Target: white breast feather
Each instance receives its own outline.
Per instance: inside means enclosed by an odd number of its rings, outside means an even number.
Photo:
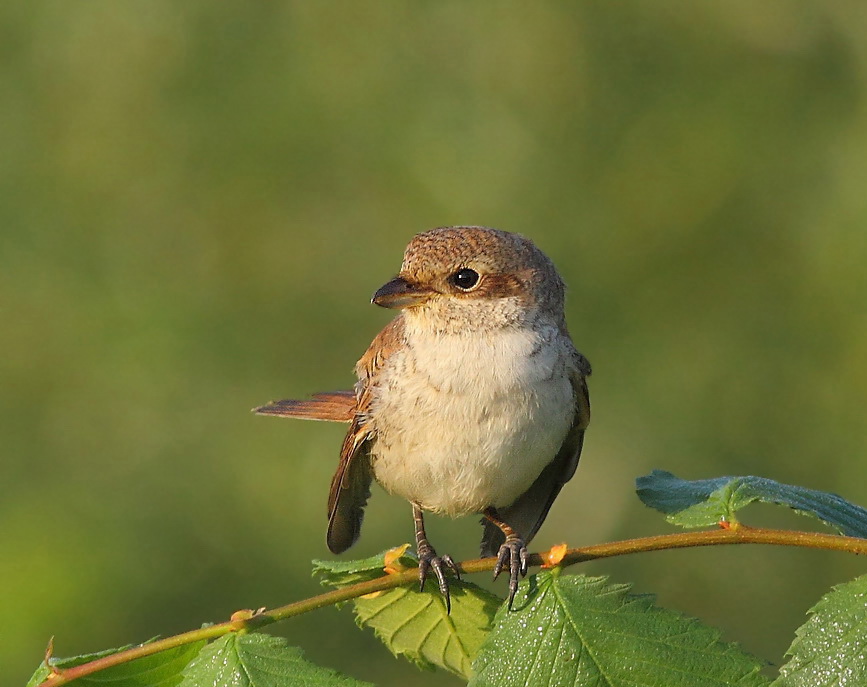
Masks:
[[[525,491],[556,454],[570,428],[574,412],[574,396],[566,368],[571,351],[555,326],[537,332],[527,329],[499,330],[485,337],[477,333],[439,335],[408,331],[411,346],[392,355],[382,373],[371,409],[375,431],[371,454],[375,476],[385,489],[430,510],[455,515],[478,512],[489,506],[502,507],[510,505]]]

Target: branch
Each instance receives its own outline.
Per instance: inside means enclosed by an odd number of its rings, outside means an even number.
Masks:
[[[38,687],[58,687],[78,678],[169,649],[203,640],[210,640],[232,632],[246,632],[288,618],[375,592],[418,583],[418,574],[416,568],[355,584],[269,610],[236,612],[229,621],[184,633],[135,647],[67,669],[51,668],[52,674]],[[738,523],[725,529],[659,535],[602,544],[568,550],[559,565],[566,566],[588,561],[642,552],[695,547],[741,544],[759,544],[791,546],[867,554],[867,539],[820,533],[753,528]],[[462,573],[475,573],[493,570],[496,558],[466,560],[458,565]],[[529,561],[531,566],[543,565],[541,554],[531,554]]]

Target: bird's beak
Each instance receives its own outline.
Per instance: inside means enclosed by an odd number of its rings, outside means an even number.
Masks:
[[[420,305],[428,300],[434,294],[432,290],[418,285],[398,276],[379,288],[372,297],[371,302],[379,306],[388,308],[399,309]]]

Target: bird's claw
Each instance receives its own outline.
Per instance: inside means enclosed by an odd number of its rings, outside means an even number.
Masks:
[[[419,545],[417,551],[419,562],[419,590],[423,591],[428,574],[432,570],[437,580],[439,589],[445,601],[447,613],[450,613],[450,595],[448,582],[445,574],[447,569],[451,571],[457,579],[461,579],[458,567],[450,555],[438,556],[431,545]]]
[[[523,540],[515,536],[509,536],[499,550],[493,574],[495,580],[508,563],[509,577],[509,585],[508,608],[512,610],[513,601],[517,591],[519,578],[527,574],[529,563],[529,553]]]

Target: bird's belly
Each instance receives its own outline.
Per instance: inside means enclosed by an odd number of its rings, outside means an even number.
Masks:
[[[380,407],[376,422],[376,433],[371,448],[371,459],[376,480],[388,491],[420,505],[424,509],[456,516],[481,511],[487,507],[503,507],[511,504],[530,487],[543,468],[554,458],[570,428],[574,409],[573,391],[566,375],[558,375],[526,383],[517,383],[505,388],[486,389],[484,381],[460,391],[436,389],[425,383],[413,384],[410,376],[401,394],[388,396],[401,401],[387,408]]]

